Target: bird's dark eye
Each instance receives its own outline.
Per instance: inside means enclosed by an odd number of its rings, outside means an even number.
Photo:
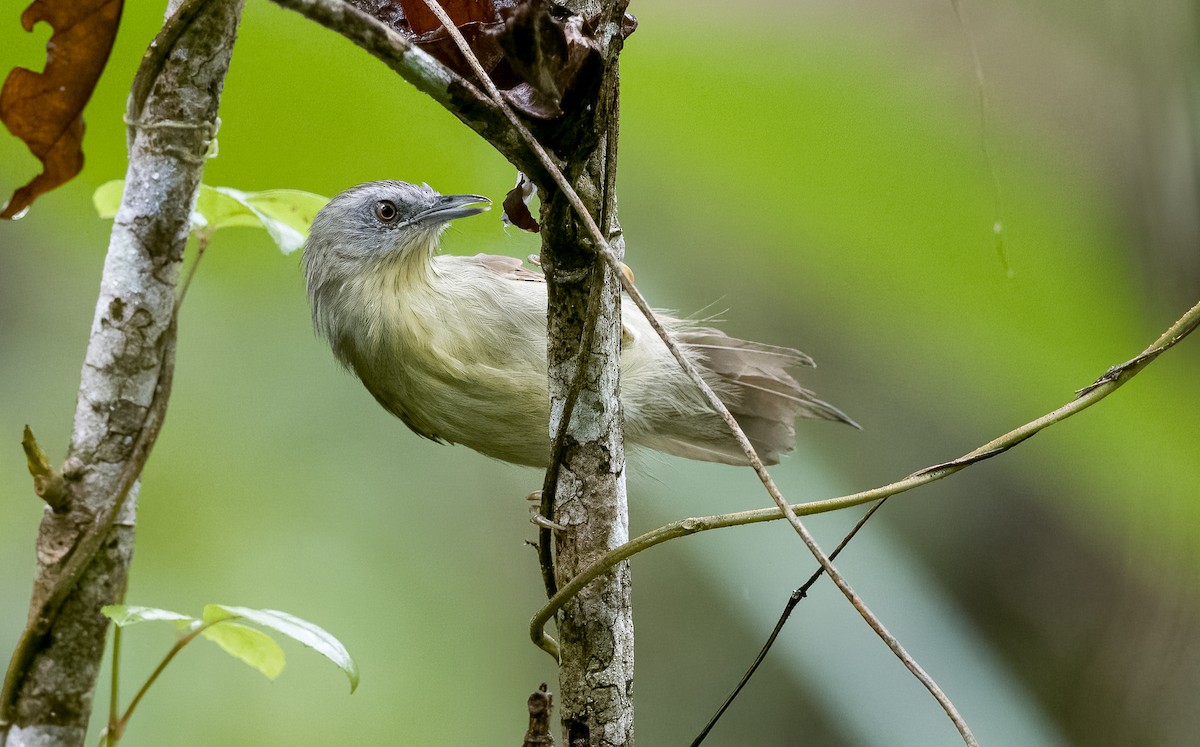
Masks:
[[[381,200],[376,203],[374,211],[376,217],[381,221],[385,223],[392,223],[398,218],[398,210],[393,202],[386,200]]]

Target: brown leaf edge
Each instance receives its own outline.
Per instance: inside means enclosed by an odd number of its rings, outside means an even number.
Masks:
[[[586,95],[571,95],[589,90],[599,81],[599,18],[586,19],[572,15],[547,0],[440,0],[440,4],[465,38],[480,63],[511,105],[533,120],[554,121],[571,112]],[[474,80],[474,72],[423,0],[346,0],[352,5],[412,39],[413,43],[468,80]],[[627,13],[621,19],[622,38],[627,38],[638,26],[635,18]]]
[[[507,194],[503,202],[503,208],[502,221],[506,224],[512,225],[529,232],[536,233],[540,231],[540,224],[532,215],[529,209],[529,204],[535,192],[535,188],[533,184],[524,173],[518,172],[517,184]]]
[[[21,15],[21,25],[29,33],[38,22],[47,22],[54,30],[48,42],[44,72],[38,73],[19,66],[10,71],[0,92],[0,119],[12,134],[21,139],[43,164],[43,171],[15,192],[0,215],[5,220],[21,216],[37,197],[67,182],[81,171],[83,164],[82,140],[85,128],[81,113],[92,94],[111,52],[123,8],[123,0],[34,0]]]

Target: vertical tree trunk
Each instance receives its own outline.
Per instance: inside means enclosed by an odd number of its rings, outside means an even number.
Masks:
[[[219,100],[241,11],[243,0],[213,0],[184,9],[179,31],[156,76],[144,63],[138,81],[149,86],[143,106],[131,105],[130,160],[122,203],[114,224],[84,364],[66,470],[67,508],[61,514],[46,510],[37,542],[38,571],[32,596],[28,628],[16,650],[6,678],[0,739],[6,745],[83,745],[108,624],[98,609],[122,600],[133,549],[137,485],[130,486],[118,513],[112,513],[153,440],[162,411],[152,412],[152,403],[166,394],[174,352],[176,285],[204,160],[215,131]],[[77,578],[68,569],[89,554],[89,543],[96,550]],[[172,16],[182,3],[172,2],[167,12]]]
[[[621,336],[620,285],[613,273],[596,258],[593,242],[560,191],[548,193],[543,205],[543,262],[549,283],[549,375],[552,410],[551,435],[557,432],[566,395],[575,377],[580,344],[588,314],[597,313],[594,338],[582,361],[587,371],[566,432],[566,446],[556,488],[555,521],[568,528],[556,535],[556,573],[560,586],[601,555],[628,540],[628,514],[619,385]],[[633,637],[630,570],[624,562],[612,572],[596,580],[565,606],[557,620],[561,648],[560,707],[568,746],[633,745]],[[567,3],[573,12],[612,18],[605,40],[605,74],[594,109],[596,138],[582,132],[580,152],[568,155],[565,173],[607,237],[619,236],[612,176],[616,167],[617,61],[621,46],[620,21],[626,4],[610,2],[606,5]],[[598,303],[589,309],[592,283],[602,282]]]

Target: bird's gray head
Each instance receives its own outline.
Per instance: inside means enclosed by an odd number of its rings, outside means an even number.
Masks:
[[[420,186],[398,181],[380,181],[362,184],[351,188],[334,197],[316,216],[312,225],[305,253],[306,265],[329,254],[345,260],[370,260],[387,256],[411,247],[432,245],[450,220],[477,214],[487,209],[491,202],[481,195],[441,195],[427,185]]]
[[[318,329],[328,336],[330,319],[322,319],[346,301],[342,296],[355,281],[383,271],[407,260],[413,265],[425,264],[437,246],[438,238],[450,220],[478,214],[490,208],[490,199],[479,195],[441,195],[427,185],[420,186],[398,181],[377,181],[355,186],[334,197],[315,217],[304,250],[303,259],[309,295]]]

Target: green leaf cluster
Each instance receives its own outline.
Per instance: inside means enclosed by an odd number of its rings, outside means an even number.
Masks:
[[[201,636],[218,645],[221,649],[273,680],[281,673],[285,664],[285,655],[276,641],[259,627],[284,635],[320,653],[340,668],[349,679],[352,693],[360,683],[357,664],[337,638],[315,624],[281,611],[214,604],[204,606],[201,619],[158,608],[128,605],[112,605],[103,607],[101,612],[121,628],[147,621],[165,621],[174,623],[179,630],[189,633],[199,630]]]
[[[246,192],[227,187],[215,187],[202,184],[191,218],[191,231],[206,242],[217,229],[239,226],[264,229],[284,254],[289,254],[302,246],[317,212],[328,202],[328,198],[301,190],[287,189],[275,189],[256,192]],[[93,195],[93,203],[101,218],[116,218],[124,188],[124,180],[114,180],[101,185]]]

